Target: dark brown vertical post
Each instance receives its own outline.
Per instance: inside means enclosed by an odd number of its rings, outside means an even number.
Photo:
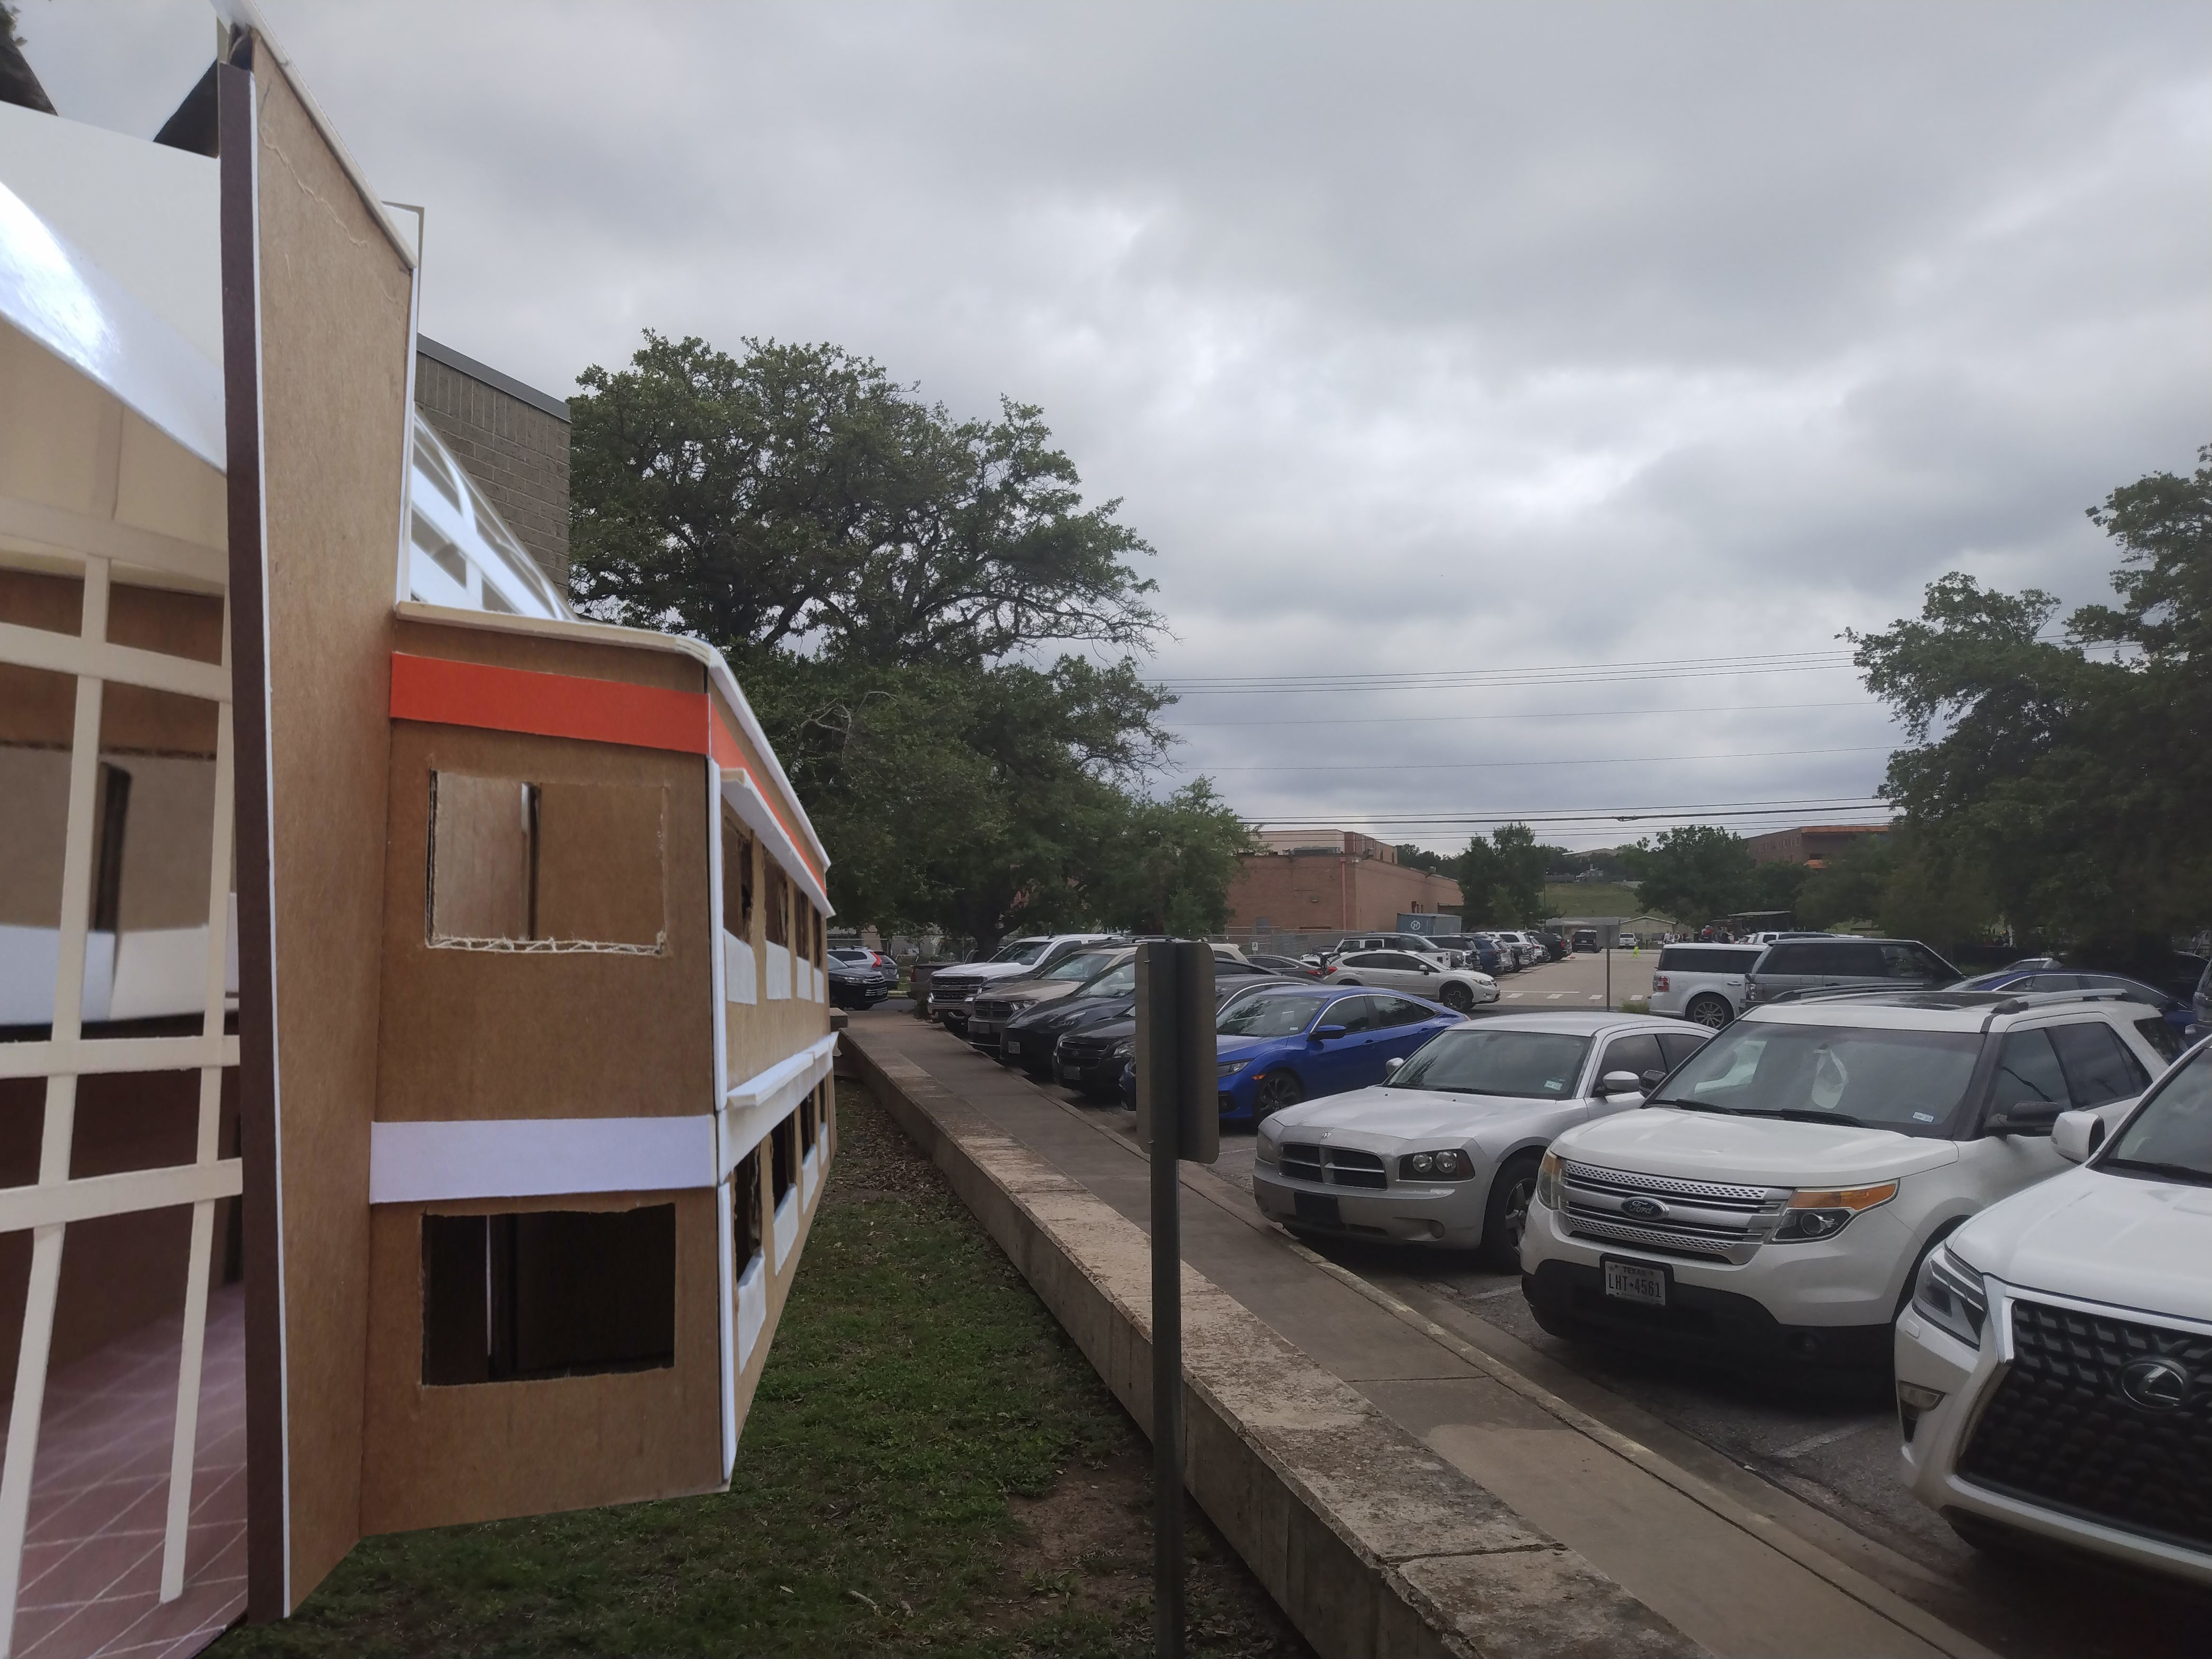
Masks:
[[[275,1037],[260,403],[258,157],[251,33],[240,33],[228,63],[216,65],[228,527],[239,915],[239,1078],[243,1167],[242,1217],[246,1279],[249,1616],[260,1622],[289,1613],[283,1305]]]

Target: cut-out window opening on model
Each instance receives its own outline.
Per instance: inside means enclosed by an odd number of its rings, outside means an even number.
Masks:
[[[796,1149],[796,1114],[781,1121],[771,1133],[771,1209],[780,1207],[785,1196],[795,1184],[798,1159]]]
[[[754,842],[733,810],[725,802],[721,817],[723,872],[722,882],[723,924],[726,930],[742,942],[750,942],[754,896]]]
[[[422,1221],[422,1381],[427,1385],[449,1386],[633,1371],[672,1366],[675,1357],[675,1206],[665,1204],[624,1211],[556,1211],[487,1215],[424,1215]]]
[[[552,953],[568,951],[657,956],[666,950],[665,890],[665,791],[651,786],[547,783],[434,770],[429,776],[426,940],[434,948]]]
[[[765,900],[765,921],[767,940],[771,945],[787,947],[790,943],[790,884],[781,868],[771,859],[766,861]]]
[[[803,1103],[799,1112],[799,1135],[802,1155],[812,1152],[817,1145],[817,1125],[820,1098],[820,1085],[811,1091]]]
[[[765,1224],[762,1200],[760,1148],[757,1147],[738,1164],[732,1181],[733,1255],[737,1276],[741,1277],[750,1264],[764,1252]]]

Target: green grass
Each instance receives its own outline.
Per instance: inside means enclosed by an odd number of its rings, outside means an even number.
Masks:
[[[1547,884],[1542,896],[1549,915],[1563,916],[1610,916],[1626,918],[1641,914],[1632,885],[1598,883],[1579,884],[1570,883]]]
[[[1038,1654],[1096,1659],[1150,1652],[1146,1443],[1025,1283],[864,1091],[840,1088],[840,1155],[740,1442],[732,1491],[721,1494],[371,1539],[358,1546],[289,1621],[234,1632],[212,1650],[221,1659],[269,1655],[488,1654],[938,1654],[998,1659]],[[1194,1654],[1288,1655],[1306,1651],[1255,1582],[1192,1510]]]

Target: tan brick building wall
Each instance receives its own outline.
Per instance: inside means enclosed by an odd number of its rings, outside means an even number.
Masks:
[[[547,575],[565,590],[568,568],[570,430],[567,403],[527,386],[432,339],[418,336],[415,399],[420,410]]]
[[[1262,832],[1258,839],[1271,850],[1246,855],[1230,890],[1227,927],[1232,934],[1257,933],[1263,921],[1269,933],[1324,930],[1387,931],[1395,927],[1399,915],[1458,911],[1462,897],[1456,882],[1398,864],[1394,848],[1357,832]]]

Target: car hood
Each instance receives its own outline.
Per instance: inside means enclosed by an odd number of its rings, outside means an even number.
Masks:
[[[1110,1018],[1127,1012],[1129,1000],[1124,997],[1075,997],[1040,1004],[1032,1004],[1016,1013],[1013,1019],[1026,1029],[1064,1029],[1068,1024]]]
[[[2212,1322],[2212,1281],[2203,1265],[2212,1257],[2212,1188],[2104,1174],[2094,1169],[2075,1169],[2007,1198],[1969,1221],[1949,1240],[1952,1249],[1972,1266],[2022,1290],[2039,1291]]]
[[[1955,1162],[1958,1150],[1951,1141],[1911,1137],[1893,1131],[1648,1108],[1624,1112],[1576,1127],[1553,1144],[1559,1154],[1601,1166],[1695,1180],[1792,1188],[1873,1184]]]
[[[1009,963],[973,963],[938,970],[933,975],[933,982],[951,985],[994,983],[1022,978],[1031,972],[1026,964]]]
[[[1304,1103],[1278,1111],[1269,1121],[1284,1132],[1301,1131],[1322,1134],[1340,1130],[1408,1139],[1464,1139],[1525,1111],[1558,1107],[1559,1100],[1454,1094],[1376,1086]]]
[[[993,996],[1019,998],[1032,1003],[1056,1000],[1067,997],[1079,987],[1080,981],[1043,979],[1018,979],[1011,981],[997,981],[989,984]]]

